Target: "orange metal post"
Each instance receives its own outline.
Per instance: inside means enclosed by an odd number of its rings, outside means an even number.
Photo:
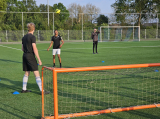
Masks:
[[[42,92],[42,117],[44,117],[44,94]],[[43,87],[44,89],[43,84],[43,72],[44,68],[42,66],[42,91],[44,90]]]
[[[56,73],[55,69],[53,69],[53,82],[54,90],[53,88],[54,96],[54,119],[58,119],[58,98],[57,85],[57,71]]]

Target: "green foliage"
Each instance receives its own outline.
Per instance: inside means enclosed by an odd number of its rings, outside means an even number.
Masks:
[[[3,29],[2,26],[3,22],[2,22],[5,14],[4,10],[5,11],[7,6],[6,1],[7,0],[0,0],[0,12],[1,10],[0,15],[0,30]]]
[[[0,11],[5,11],[7,6],[6,1],[7,0],[0,0]]]
[[[69,12],[63,4],[61,3],[54,4],[53,6],[49,6],[49,17],[48,15],[48,5],[44,4],[39,4],[41,5],[37,6],[35,0],[30,0],[28,1],[24,0],[18,1],[20,0],[0,0],[5,2],[3,3],[5,4],[0,4],[0,8],[5,8],[4,11],[7,6],[7,13],[5,14],[3,14],[4,17],[0,17],[0,20],[3,21],[0,26],[0,30],[23,30],[21,29],[27,30],[27,26],[26,28],[27,23],[31,22],[35,23],[36,27],[36,30],[51,30],[55,29],[62,30],[81,30],[82,28],[82,20],[79,22],[77,22],[77,18],[72,18],[69,13]],[[84,18],[84,22],[83,25],[84,29],[92,29],[96,27],[94,24]],[[56,14],[55,11],[56,9],[60,9],[61,11],[61,13],[60,14]],[[40,13],[26,13],[28,12],[42,12]],[[54,20],[54,29],[53,26],[53,18]],[[2,5],[6,5],[5,7],[1,7]],[[15,12],[20,12],[18,13],[13,13]],[[1,16],[2,14],[3,13],[0,13]],[[49,21],[49,25],[48,22],[48,20]],[[23,15],[22,13],[23,11]],[[23,17],[23,21],[22,19]]]
[[[122,13],[120,14],[115,14],[116,18],[116,21],[120,23],[122,24],[120,25],[127,25],[126,19],[130,18],[128,17],[134,17],[126,13],[139,13],[134,15],[135,18],[137,18],[135,22],[136,25],[137,23],[139,27],[141,23],[141,19],[146,20],[149,18],[156,18],[156,16],[147,14],[141,14],[144,13],[155,13],[160,10],[159,7],[159,5],[160,1],[158,0],[118,0],[113,4],[111,6],[113,9],[114,7],[115,13]]]
[[[108,25],[108,17],[104,15],[100,15],[97,19],[97,26],[101,26],[101,24],[103,24],[107,23]]]
[[[41,6],[37,6],[35,0],[31,0],[28,2],[26,2],[26,0],[19,1],[15,0],[6,0],[8,1],[2,0],[0,2],[5,1],[4,4],[0,4],[0,11],[2,11],[2,7],[5,11],[6,8],[4,7],[7,6],[7,14],[4,14],[3,21],[4,22],[0,24],[4,24],[6,25],[1,25],[0,29],[5,30],[22,30],[22,14],[21,12],[47,12],[48,10],[48,9],[47,5],[41,4],[39,5]],[[36,29],[41,30],[52,30],[53,28],[53,14],[51,13],[49,15],[49,27],[48,24],[48,13],[23,13],[23,22],[24,30],[27,30],[26,25],[27,23],[31,22],[35,23],[36,27]],[[59,4],[54,4],[52,8],[52,6],[49,6],[49,12],[53,12],[57,9],[57,8],[61,10],[62,13],[59,15],[60,14],[54,14],[55,26],[54,30],[55,29],[65,29],[65,25],[64,27],[65,21],[67,21],[69,19],[69,12],[66,8],[62,3],[57,3]],[[10,12],[18,12],[20,13],[8,13]],[[0,21],[1,19],[3,17],[0,17]],[[1,13],[0,13],[1,16],[3,14]],[[64,15],[63,13],[64,11],[65,13]],[[68,14],[66,14],[67,12]]]
[[[103,23],[99,26],[108,26],[108,24],[107,23]]]

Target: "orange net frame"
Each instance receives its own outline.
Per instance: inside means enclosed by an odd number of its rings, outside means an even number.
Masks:
[[[159,97],[160,88],[156,87],[158,86],[159,82],[159,78],[160,74],[158,69],[160,65],[160,63],[151,63],[149,64],[137,64],[125,65],[105,66],[89,67],[69,68],[54,68],[43,66],[42,69],[42,90],[46,90],[44,87],[45,83],[43,82],[46,80],[45,76],[49,76],[49,79],[50,77],[52,81],[48,82],[52,90],[51,92],[53,92],[51,98],[50,102],[48,105],[52,107],[53,107],[53,113],[51,114],[47,112],[48,116],[45,112],[45,95],[43,93],[42,96],[42,119],[53,119],[66,118],[84,116],[101,114],[105,113],[109,113],[125,111],[142,109],[160,107],[160,95]],[[134,89],[142,91],[142,97],[138,96],[142,99],[139,100],[144,100],[143,97],[147,98],[149,97],[143,95],[147,95],[145,94],[148,89],[148,83],[144,83],[148,80],[150,81],[148,82],[153,82],[150,80],[156,78],[156,81],[154,81],[154,84],[157,84],[157,86],[152,86],[155,88],[151,91],[147,92],[148,94],[149,92],[150,96],[149,102],[147,99],[147,104],[146,102],[140,103],[136,106],[130,102],[131,106],[125,107],[124,106],[126,105],[118,105],[118,107],[114,106],[108,107],[108,109],[101,109],[97,108],[97,110],[91,110],[87,111],[87,110],[80,112],[70,112],[67,114],[59,114],[58,105],[58,95],[59,97],[57,78],[59,77],[56,75],[60,74],[72,72],[78,72],[76,73],[84,72],[100,71],[102,72],[98,72],[98,77],[101,75],[107,74],[114,75],[114,79],[115,79],[119,80],[124,78],[125,72],[122,76],[120,73],[123,68],[125,70],[121,72],[127,71],[126,75],[131,76],[134,72],[135,74],[132,78],[138,75],[138,77],[137,82],[139,78],[143,78],[144,79],[142,84],[138,84],[137,83],[138,87],[142,87],[142,89]],[[119,84],[114,82],[114,85],[112,89],[115,90],[114,88],[118,88],[116,93],[113,94],[117,94],[116,98],[119,98],[118,89],[122,88],[124,86],[118,86]],[[140,70],[136,71],[137,69],[144,68],[148,69],[148,67],[152,67],[154,69],[144,71],[139,74]],[[113,72],[109,72],[112,70],[119,70],[117,74],[113,74]],[[52,75],[46,73],[44,77],[45,70],[50,71]],[[128,69],[134,69],[134,71],[128,73]],[[104,81],[105,78],[108,80],[107,78],[109,78],[107,76],[101,77]],[[155,100],[151,98],[151,96],[153,96],[155,96],[154,97],[156,101],[152,101]],[[87,86],[82,89],[82,90],[86,88],[86,90],[88,85],[84,84]],[[149,84],[150,90],[152,85],[153,84]],[[70,98],[73,98],[71,94],[70,93]],[[78,77],[76,76],[75,75],[74,80]],[[112,82],[113,79],[112,79],[108,82]],[[136,95],[136,96],[141,94],[133,94]],[[88,72],[87,77],[88,75],[91,77]],[[96,78],[96,75],[92,76]],[[100,83],[104,85],[104,82]],[[107,73],[103,71],[108,71]],[[66,74],[69,75],[73,75],[71,74]],[[90,81],[93,82],[93,79]],[[153,90],[156,90],[156,91],[153,92]],[[46,97],[46,98],[50,98],[48,97],[50,96]],[[90,98],[90,100],[92,99],[94,98]],[[111,93],[110,91],[108,94]],[[151,95],[152,92],[153,94],[153,95]],[[97,95],[101,96],[100,94]],[[94,72],[94,73],[92,75],[96,73]],[[151,76],[148,75],[152,74],[151,75]],[[134,79],[133,79],[131,80],[136,80]],[[106,90],[111,90],[109,89],[108,89]],[[103,93],[101,92],[100,92],[98,93]],[[138,98],[136,97],[135,97],[133,98]],[[156,75],[155,77],[153,76]]]

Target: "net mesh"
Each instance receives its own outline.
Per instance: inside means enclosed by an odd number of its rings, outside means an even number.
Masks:
[[[122,69],[109,70],[95,71],[77,72],[63,73],[57,73],[58,95],[58,111],[59,115],[64,114],[76,113],[107,109],[114,108],[119,108],[135,106],[140,105],[156,104],[160,103],[160,81],[159,77],[160,77],[159,67],[150,67],[146,68]],[[54,115],[54,107],[53,88],[54,90],[53,84],[52,71],[45,69],[44,72],[44,89],[52,93],[44,96],[44,106],[45,116],[49,116]]]
[[[109,26],[110,27],[104,26],[106,27],[101,27],[101,39],[99,40],[104,41],[139,41],[139,27],[131,27],[133,26],[129,27],[127,26],[125,27],[126,26],[121,27],[119,26],[115,27]]]

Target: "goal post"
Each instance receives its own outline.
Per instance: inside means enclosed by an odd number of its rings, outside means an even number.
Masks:
[[[42,94],[42,119],[52,119],[67,118],[83,116],[95,115],[99,114],[117,112],[142,109],[160,107],[160,94],[159,96],[160,89],[159,84],[160,86],[160,63],[151,63],[149,64],[135,64],[125,65],[103,66],[89,67],[67,68],[54,68],[43,66],[42,69],[42,90],[46,90],[52,92],[47,95]]]
[[[100,29],[100,42],[107,41],[140,41],[140,26],[101,26]]]

